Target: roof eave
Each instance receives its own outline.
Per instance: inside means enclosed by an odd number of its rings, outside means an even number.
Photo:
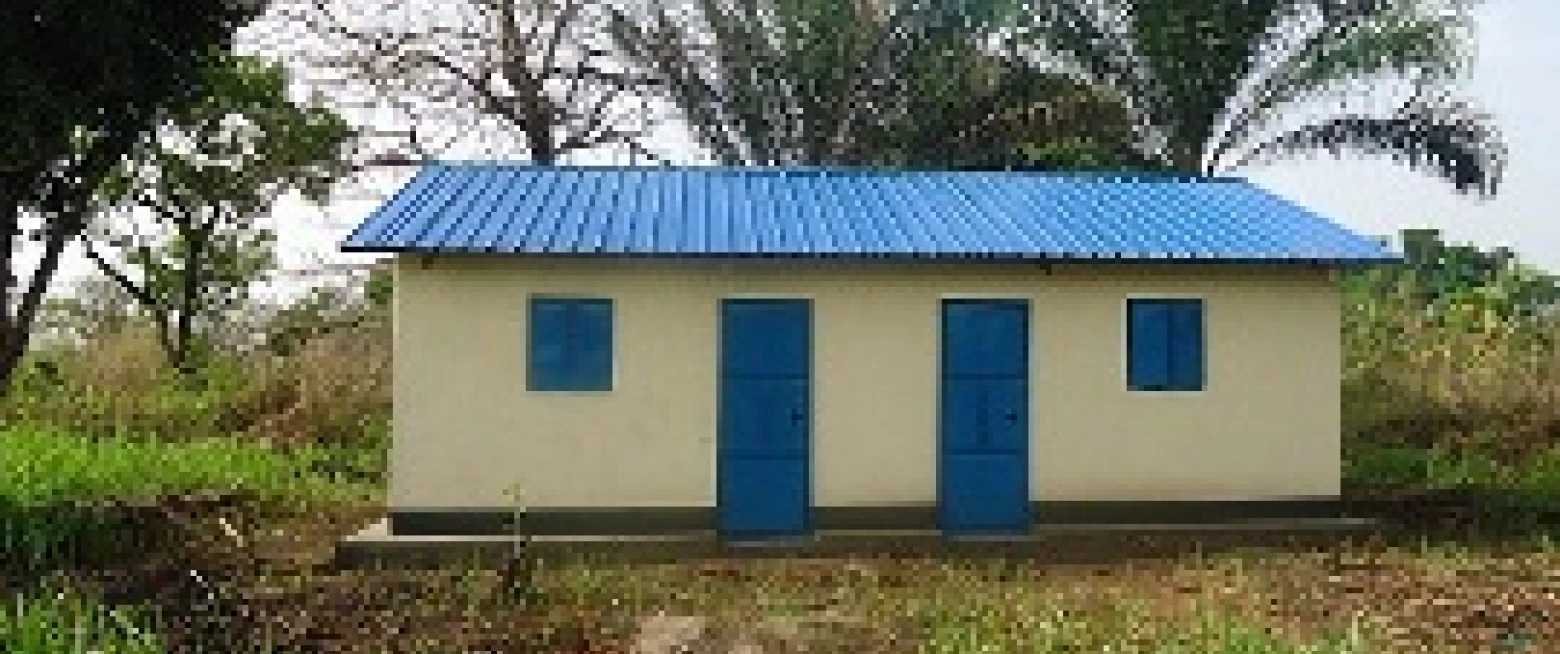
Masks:
[[[1289,265],[1318,265],[1343,267],[1395,265],[1405,262],[1401,255],[1358,257],[1220,257],[1106,256],[1074,254],[1025,253],[1013,254],[974,253],[968,254],[885,252],[881,253],[859,252],[781,252],[777,253],[733,252],[528,252],[496,248],[428,248],[367,244],[343,244],[339,250],[346,253],[428,255],[491,255],[526,258],[589,259],[660,259],[664,260],[753,259],[870,260],[898,260],[1033,263],[1191,264],[1211,265],[1260,264]]]

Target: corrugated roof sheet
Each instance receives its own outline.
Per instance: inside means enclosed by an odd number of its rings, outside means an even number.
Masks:
[[[440,164],[426,167],[347,238],[342,250],[364,252],[479,252],[555,255],[707,257],[866,257],[1290,261],[1348,263],[1397,260],[1399,256],[1380,241],[1361,236],[1250,183],[1237,179],[1141,175],[754,168],[562,167],[492,164]]]

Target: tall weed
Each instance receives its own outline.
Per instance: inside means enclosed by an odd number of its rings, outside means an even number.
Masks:
[[[289,357],[277,357],[263,351],[229,352],[209,357],[195,376],[184,377],[171,370],[162,356],[154,331],[144,325],[108,334],[77,349],[57,349],[32,353],[6,396],[0,399],[0,418],[7,424],[30,424],[104,436],[123,433],[154,434],[171,441],[220,436],[243,436],[286,445],[331,443],[349,445],[367,436],[388,418],[390,406],[388,325],[371,323],[360,327],[329,332],[306,342]]]
[[[1515,311],[1501,307],[1501,295],[1482,286],[1448,301],[1426,305],[1418,281],[1391,271],[1368,271],[1350,283],[1344,322],[1344,414],[1349,433],[1376,442],[1491,447],[1509,457],[1520,457],[1533,448],[1560,444],[1560,321],[1553,315]]]

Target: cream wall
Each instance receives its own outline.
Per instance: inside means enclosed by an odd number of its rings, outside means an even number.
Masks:
[[[1011,297],[1031,300],[1031,492],[1034,500],[1161,500],[1336,495],[1339,490],[1339,299],[1327,273],[1307,267],[1057,266],[1049,275],[1040,266],[981,263],[599,261],[446,256],[401,258],[397,264],[394,444],[390,503],[397,509],[510,506],[503,489],[518,483],[529,505],[539,507],[713,507],[718,300],[744,296],[806,297],[814,301],[813,501],[816,506],[927,505],[935,503],[938,311],[943,297]],[[525,389],[526,305],[530,293],[607,297],[615,300],[615,388],[603,393],[528,393]],[[1125,388],[1125,300],[1158,294],[1206,299],[1208,388],[1198,393],[1132,393]]]

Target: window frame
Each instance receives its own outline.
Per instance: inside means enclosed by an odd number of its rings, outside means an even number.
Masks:
[[[618,326],[616,302],[611,298],[596,296],[564,294],[532,294],[526,300],[526,388],[528,392],[553,393],[602,394],[612,392],[617,387],[618,363]],[[538,366],[537,352],[541,344],[537,322],[538,306],[550,303],[560,304],[566,308],[565,322],[575,319],[573,312],[578,305],[597,305],[606,307],[606,323],[604,333],[606,338],[605,369],[603,376],[592,375],[580,369],[585,365],[582,358],[570,349],[569,344],[575,341],[570,337],[577,334],[578,326],[566,324],[564,353],[560,356],[562,369],[557,378],[542,373]]]
[[[1210,324],[1208,316],[1209,303],[1206,297],[1197,294],[1175,293],[1156,293],[1152,294],[1132,294],[1126,297],[1122,305],[1122,344],[1121,373],[1125,388],[1130,394],[1148,396],[1194,396],[1207,393],[1210,383]],[[1162,303],[1167,305],[1194,304],[1199,307],[1198,313],[1201,339],[1200,358],[1200,375],[1195,386],[1172,384],[1161,387],[1151,387],[1135,384],[1132,376],[1133,366],[1133,306],[1140,302]],[[1175,377],[1167,361],[1167,377]],[[1168,347],[1174,348],[1173,343],[1167,343]],[[1168,349],[1165,357],[1170,356]]]

